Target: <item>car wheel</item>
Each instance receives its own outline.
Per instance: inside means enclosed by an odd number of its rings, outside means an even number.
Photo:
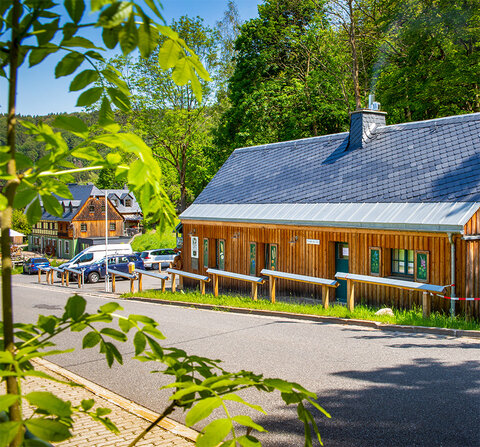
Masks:
[[[158,262],[157,264],[152,264],[152,267],[151,268],[155,270],[158,270],[159,266]]]
[[[99,281],[100,277],[99,273],[97,272],[91,272],[88,276],[88,282],[91,283],[97,283]]]

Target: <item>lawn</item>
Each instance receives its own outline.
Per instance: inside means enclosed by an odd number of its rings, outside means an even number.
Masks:
[[[147,290],[130,294],[125,294],[121,297],[141,297],[189,303],[209,304],[219,306],[217,310],[229,310],[222,307],[237,307],[241,308],[271,310],[290,313],[337,317],[341,318],[374,321],[393,324],[447,328],[467,330],[480,330],[480,323],[476,321],[465,321],[465,317],[459,316],[452,318],[448,315],[437,312],[432,313],[429,318],[423,318],[421,309],[405,310],[393,309],[394,316],[382,315],[375,315],[376,309],[361,305],[357,305],[352,313],[343,305],[331,305],[328,309],[324,309],[322,305],[289,303],[279,301],[272,303],[264,298],[254,301],[248,297],[233,295],[220,295],[216,298],[212,295],[202,295],[198,292],[179,292],[173,293],[169,291],[163,292],[159,290]]]

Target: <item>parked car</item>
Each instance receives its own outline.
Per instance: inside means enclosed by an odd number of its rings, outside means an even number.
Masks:
[[[144,263],[142,259],[136,255],[130,254],[132,255],[117,255],[108,257],[108,267],[121,272],[128,273],[128,266],[132,261],[135,265],[135,268],[140,269],[144,269]],[[106,270],[105,265],[105,258],[104,258],[91,264],[81,267],[84,274],[85,281],[91,283],[97,283],[100,279],[104,279]]]
[[[176,255],[175,250],[167,248],[165,249],[159,249],[144,251],[140,255],[144,262],[145,268],[158,269],[160,263],[162,268],[169,266],[174,259]]]
[[[30,258],[24,262],[23,267],[23,273],[30,274],[38,272],[39,267],[44,268],[49,267],[50,265],[50,261],[46,258]]]

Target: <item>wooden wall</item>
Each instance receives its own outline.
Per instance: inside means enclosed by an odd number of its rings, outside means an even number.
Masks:
[[[74,227],[74,238],[80,238],[84,237],[87,238],[92,237],[105,236],[105,211],[101,210],[104,205],[105,201],[104,197],[100,197],[96,198],[90,198],[79,211],[72,222]],[[115,223],[115,230],[109,230],[109,237],[123,236],[123,217],[119,214],[109,200],[108,203],[108,225]],[[87,224],[87,231],[81,232],[81,224]],[[89,207],[93,205],[93,210]]]
[[[335,242],[345,242],[349,244],[349,272],[366,275],[370,274],[369,255],[370,247],[381,247],[381,276],[391,276],[391,249],[423,250],[429,252],[429,283],[440,285],[451,284],[451,259],[450,243],[446,233],[431,233],[384,231],[319,227],[284,226],[253,224],[243,224],[183,221],[184,244],[182,252],[184,269],[195,273],[206,274],[206,269],[203,265],[203,238],[209,238],[209,267],[216,267],[215,241],[219,239],[225,240],[225,270],[249,275],[249,242],[257,242],[257,276],[265,265],[265,244],[270,243],[278,244],[278,271],[328,278],[335,278]],[[480,285],[479,262],[479,244],[462,240],[461,235],[455,235],[456,263],[456,295],[461,297],[477,294]],[[421,293],[364,284],[357,284],[357,299],[374,306],[391,305],[400,308],[408,308],[421,305]],[[312,285],[280,280],[277,284],[277,293],[308,296],[321,298],[321,289]],[[221,278],[220,286],[224,289],[238,290],[248,294],[250,285],[242,282]],[[191,235],[199,237],[199,248],[198,269],[192,269],[191,254]],[[448,310],[451,302],[441,298],[433,298],[434,309]],[[319,239],[319,245],[307,245],[306,239]],[[478,306],[471,305],[471,312],[479,317]],[[268,284],[261,287],[260,293],[268,295]],[[464,304],[457,303],[457,310],[464,310]],[[188,286],[197,284],[184,281]]]
[[[465,240],[464,254],[466,261],[466,284],[465,289],[466,297],[480,297],[480,240]],[[480,211],[478,211],[469,221],[465,226],[465,236],[480,236]],[[475,301],[468,303],[463,303],[465,312],[471,315],[480,316],[480,301]]]

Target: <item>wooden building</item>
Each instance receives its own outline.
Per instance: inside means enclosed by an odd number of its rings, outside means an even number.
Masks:
[[[183,228],[183,269],[203,275],[208,267],[258,276],[263,268],[285,272],[333,279],[337,271],[454,286],[450,290],[454,297],[480,297],[479,245],[480,241],[480,113],[397,125],[386,125],[384,112],[369,110],[352,112],[349,132],[235,150],[214,178],[196,200],[180,217]],[[422,303],[420,293],[364,284],[357,287],[359,299],[367,304],[376,306],[391,305],[405,309]],[[307,284],[278,281],[277,294],[321,297],[321,289]],[[221,277],[221,286],[225,289],[247,291],[250,285]],[[457,304],[457,310],[480,315],[479,305],[479,301]],[[443,298],[434,298],[435,309],[448,309],[451,303]],[[346,300],[346,284],[341,284],[335,293],[338,301]]]
[[[29,236],[29,250],[35,251],[62,258],[70,258],[88,246],[98,243],[104,243],[106,230],[105,207],[105,194],[93,185],[86,185],[68,184],[69,189],[74,199],[58,198],[63,208],[63,213],[61,217],[54,216],[47,212],[42,205],[42,217],[33,227],[32,232]],[[128,242],[129,238],[124,238],[124,220],[111,201],[107,199],[108,217],[108,236],[111,242]]]

